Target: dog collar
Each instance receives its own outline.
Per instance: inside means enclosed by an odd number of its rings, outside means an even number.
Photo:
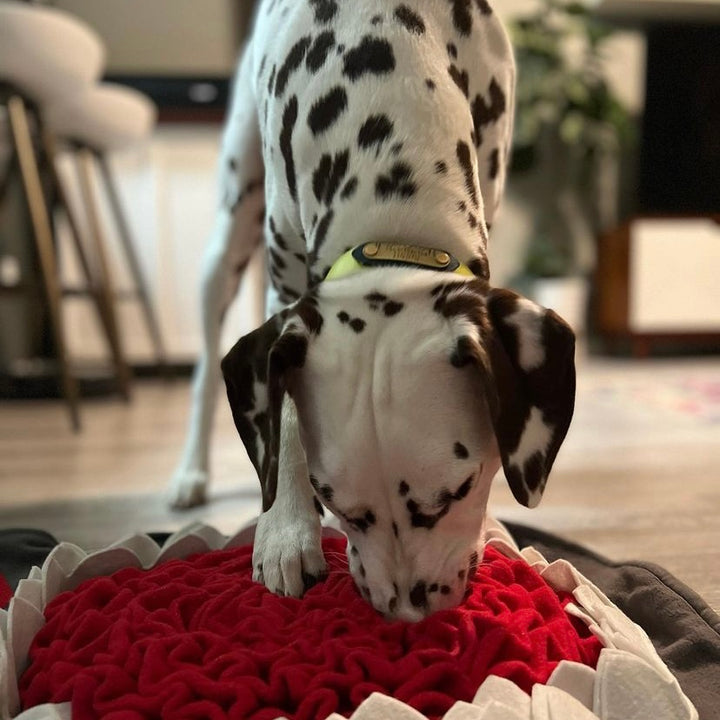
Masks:
[[[412,267],[443,272],[454,273],[466,276],[474,276],[471,270],[451,254],[443,250],[390,242],[367,242],[349,250],[345,253],[334,263],[324,280],[336,280],[356,273],[366,268],[386,266],[397,266]]]

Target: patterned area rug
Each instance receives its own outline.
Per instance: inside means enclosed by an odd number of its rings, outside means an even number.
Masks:
[[[688,422],[708,426],[720,424],[720,361],[713,363],[692,364],[685,367],[675,364],[671,367],[655,366],[648,364],[629,364],[626,373],[595,373],[584,389],[586,396],[605,405],[623,409],[631,413],[649,413],[663,419],[679,422]]]

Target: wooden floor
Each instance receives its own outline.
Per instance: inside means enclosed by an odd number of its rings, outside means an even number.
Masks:
[[[720,609],[720,363],[717,359],[684,361],[617,361],[580,359],[575,421],[560,455],[541,506],[530,512],[515,504],[502,478],[495,479],[490,510],[498,517],[540,527],[576,541],[616,560],[640,559],[661,564],[703,596],[716,611]],[[0,401],[0,527],[37,527],[87,548],[101,547],[136,531],[175,530],[197,518],[229,534],[259,511],[258,485],[234,429],[226,403],[221,401],[213,447],[215,481],[208,506],[181,514],[167,509],[163,489],[178,457],[186,425],[189,391],[186,380],[170,381],[136,381],[133,401],[129,405],[114,399],[91,399],[83,401],[84,432],[73,436],[60,401]],[[713,394],[716,404],[697,402]]]

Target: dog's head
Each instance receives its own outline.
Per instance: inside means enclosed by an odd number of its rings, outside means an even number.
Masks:
[[[261,480],[264,510],[272,505],[276,493],[283,396],[288,393],[296,404],[311,482],[318,499],[339,519],[348,536],[349,567],[363,594],[381,613],[412,620],[459,603],[482,553],[486,507],[491,481],[501,464],[515,498],[525,506],[534,507],[541,498],[552,465],[570,423],[575,396],[574,335],[568,326],[555,314],[507,290],[490,289],[485,281],[419,270],[375,269],[345,279],[327,282],[242,339],[222,361],[234,421]]]

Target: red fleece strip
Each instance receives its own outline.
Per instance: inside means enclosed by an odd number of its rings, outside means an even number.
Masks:
[[[13,595],[12,589],[6,580],[4,576],[0,575],[0,609],[3,609],[7,607]]]
[[[19,685],[24,709],[47,702],[72,702],[73,719],[103,718],[107,720],[138,720],[142,718],[275,720],[279,715],[295,720],[318,720],[335,711],[347,716],[374,691],[392,695],[432,718],[439,718],[458,700],[471,701],[478,687],[490,673],[510,679],[528,692],[534,683],[544,683],[561,658],[595,666],[602,645],[583,627],[575,626],[562,608],[568,597],[559,598],[534,570],[489,548],[472,584],[472,593],[460,608],[441,611],[419,623],[387,622],[361,598],[347,570],[344,540],[325,539],[323,544],[331,571],[328,580],[312,588],[302,600],[277,597],[251,580],[251,547],[211,552],[143,571],[128,569],[86,582],[75,590],[58,596],[46,608],[47,623],[35,638],[30,653],[31,662]]]

